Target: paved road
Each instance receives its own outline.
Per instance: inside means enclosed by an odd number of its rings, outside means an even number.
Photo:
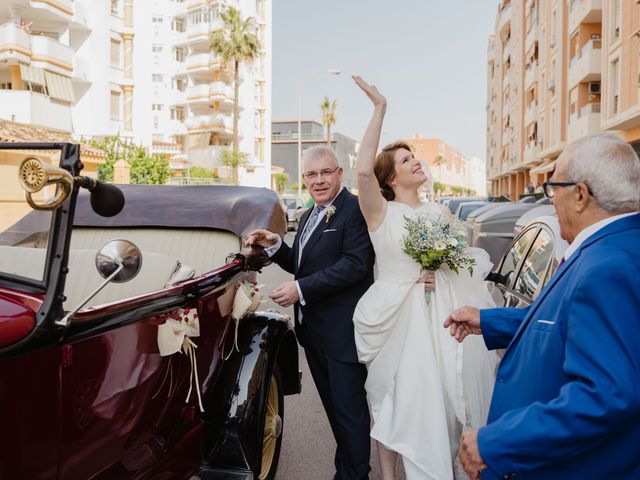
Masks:
[[[283,443],[276,480],[331,480],[334,474],[333,458],[335,450],[335,444],[330,427],[304,357],[304,349],[299,349],[300,365],[303,375],[303,386],[301,395],[285,397],[285,414]],[[281,283],[293,278],[274,264],[264,269],[258,280],[266,285],[264,291],[269,292]],[[372,445],[371,465],[372,467],[371,480],[378,480],[382,478],[375,449]],[[292,306],[285,309],[269,302],[266,308],[273,308],[293,316]],[[400,460],[398,466],[398,480],[404,479]],[[288,233],[284,240],[290,245],[293,239],[293,233]]]

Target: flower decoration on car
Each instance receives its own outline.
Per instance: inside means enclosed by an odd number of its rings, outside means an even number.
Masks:
[[[189,401],[194,384],[198,400],[200,411],[204,412],[201,396],[197,368],[197,363],[195,351],[197,346],[191,338],[200,337],[200,332],[198,312],[196,308],[177,309],[172,316],[168,318],[164,324],[158,326],[158,346],[161,356],[167,356],[181,351],[189,357],[191,364],[190,381],[190,385],[185,402]]]
[[[333,215],[335,215],[336,211],[336,209],[334,205],[330,205],[325,208],[325,219],[326,223],[329,223],[330,220]]]

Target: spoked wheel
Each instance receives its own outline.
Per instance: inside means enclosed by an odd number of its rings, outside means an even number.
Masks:
[[[282,440],[283,421],[284,409],[284,402],[282,382],[279,368],[276,364],[272,373],[269,383],[266,402],[263,414],[264,424],[262,443],[262,449],[261,468],[259,476],[259,480],[272,480],[275,476],[277,468]]]

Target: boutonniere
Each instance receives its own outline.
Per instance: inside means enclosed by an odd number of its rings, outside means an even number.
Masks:
[[[325,212],[325,220],[328,224],[332,216],[336,213],[336,209],[334,205],[330,205],[326,207]]]

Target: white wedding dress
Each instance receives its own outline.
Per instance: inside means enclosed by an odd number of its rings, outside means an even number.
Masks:
[[[420,265],[403,252],[404,218],[419,215],[442,216],[441,207],[434,203],[426,203],[416,210],[402,203],[388,202],[387,213],[382,225],[370,235],[376,254],[375,282],[360,300],[354,314],[355,337],[359,360],[368,366],[366,388],[373,421],[371,437],[402,455],[407,478],[411,480],[426,479],[443,480],[466,477],[456,460],[462,427],[484,426],[492,391],[497,360],[494,352],[488,352],[480,336],[469,336],[459,345],[442,325],[447,316],[456,308],[467,305],[483,308],[495,306],[483,280],[491,267],[488,255],[481,249],[469,249],[477,263],[472,277],[465,269],[456,274],[445,267],[436,271],[436,289],[427,305],[424,293],[424,285],[415,283],[421,276]]]

